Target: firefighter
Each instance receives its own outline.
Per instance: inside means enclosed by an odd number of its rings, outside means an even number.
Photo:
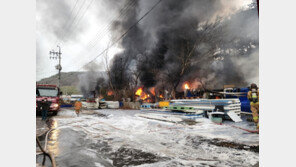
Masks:
[[[76,114],[77,114],[78,117],[79,115],[79,114],[81,111],[82,106],[81,99],[78,99],[75,103],[74,105]]]
[[[257,129],[259,129],[259,90],[256,84],[252,83],[251,86],[250,90],[247,95],[248,99],[250,100],[250,104],[253,117],[254,122],[257,124]]]
[[[50,103],[46,98],[42,100],[40,110],[41,108],[42,114],[42,120],[46,121],[45,120],[47,119],[47,115],[50,108]]]

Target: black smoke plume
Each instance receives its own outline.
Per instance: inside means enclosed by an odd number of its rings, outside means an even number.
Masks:
[[[144,19],[126,34],[120,43],[124,51],[114,56],[111,73],[113,73],[112,82],[119,90],[130,85],[131,78],[135,78],[133,70],[137,72],[140,85],[147,87],[151,87],[156,86],[156,90],[164,88],[173,91],[181,91],[182,83],[186,81],[203,83],[208,88],[220,88],[224,85],[229,84],[233,84],[237,86],[247,86],[252,82],[258,82],[258,49],[259,45],[258,33],[259,29],[257,8],[255,3],[244,9],[235,10],[233,6],[238,1],[208,0],[162,0],[160,4]],[[132,25],[158,1],[144,1],[138,0],[134,8],[129,9],[127,15],[113,23],[113,40],[117,39]]]

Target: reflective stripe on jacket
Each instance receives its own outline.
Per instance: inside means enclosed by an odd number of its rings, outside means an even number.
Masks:
[[[258,90],[255,92],[249,91],[247,95],[247,97],[249,100],[252,106],[252,104],[257,104],[258,103],[259,105],[259,90]]]

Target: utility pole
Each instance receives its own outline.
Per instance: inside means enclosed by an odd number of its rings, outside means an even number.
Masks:
[[[57,45],[57,46],[59,49],[58,51],[54,51],[53,49],[49,52],[50,56],[51,54],[50,59],[57,59],[59,60],[59,64],[55,66],[58,71],[59,71],[58,76],[58,87],[60,87],[61,69],[62,71],[61,60],[61,50],[60,46]]]

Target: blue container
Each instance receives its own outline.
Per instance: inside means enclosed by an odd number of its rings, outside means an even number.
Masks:
[[[252,111],[250,109],[250,102],[247,97],[247,93],[249,90],[249,88],[235,88],[233,92],[245,92],[244,96],[238,96],[240,97],[228,95],[227,94],[226,98],[239,98],[239,99],[241,103],[241,111],[246,112],[252,113]]]
[[[73,107],[73,105],[69,104],[64,104],[59,107],[64,108]]]
[[[119,101],[119,106],[122,107],[123,107],[123,102],[121,101]]]

